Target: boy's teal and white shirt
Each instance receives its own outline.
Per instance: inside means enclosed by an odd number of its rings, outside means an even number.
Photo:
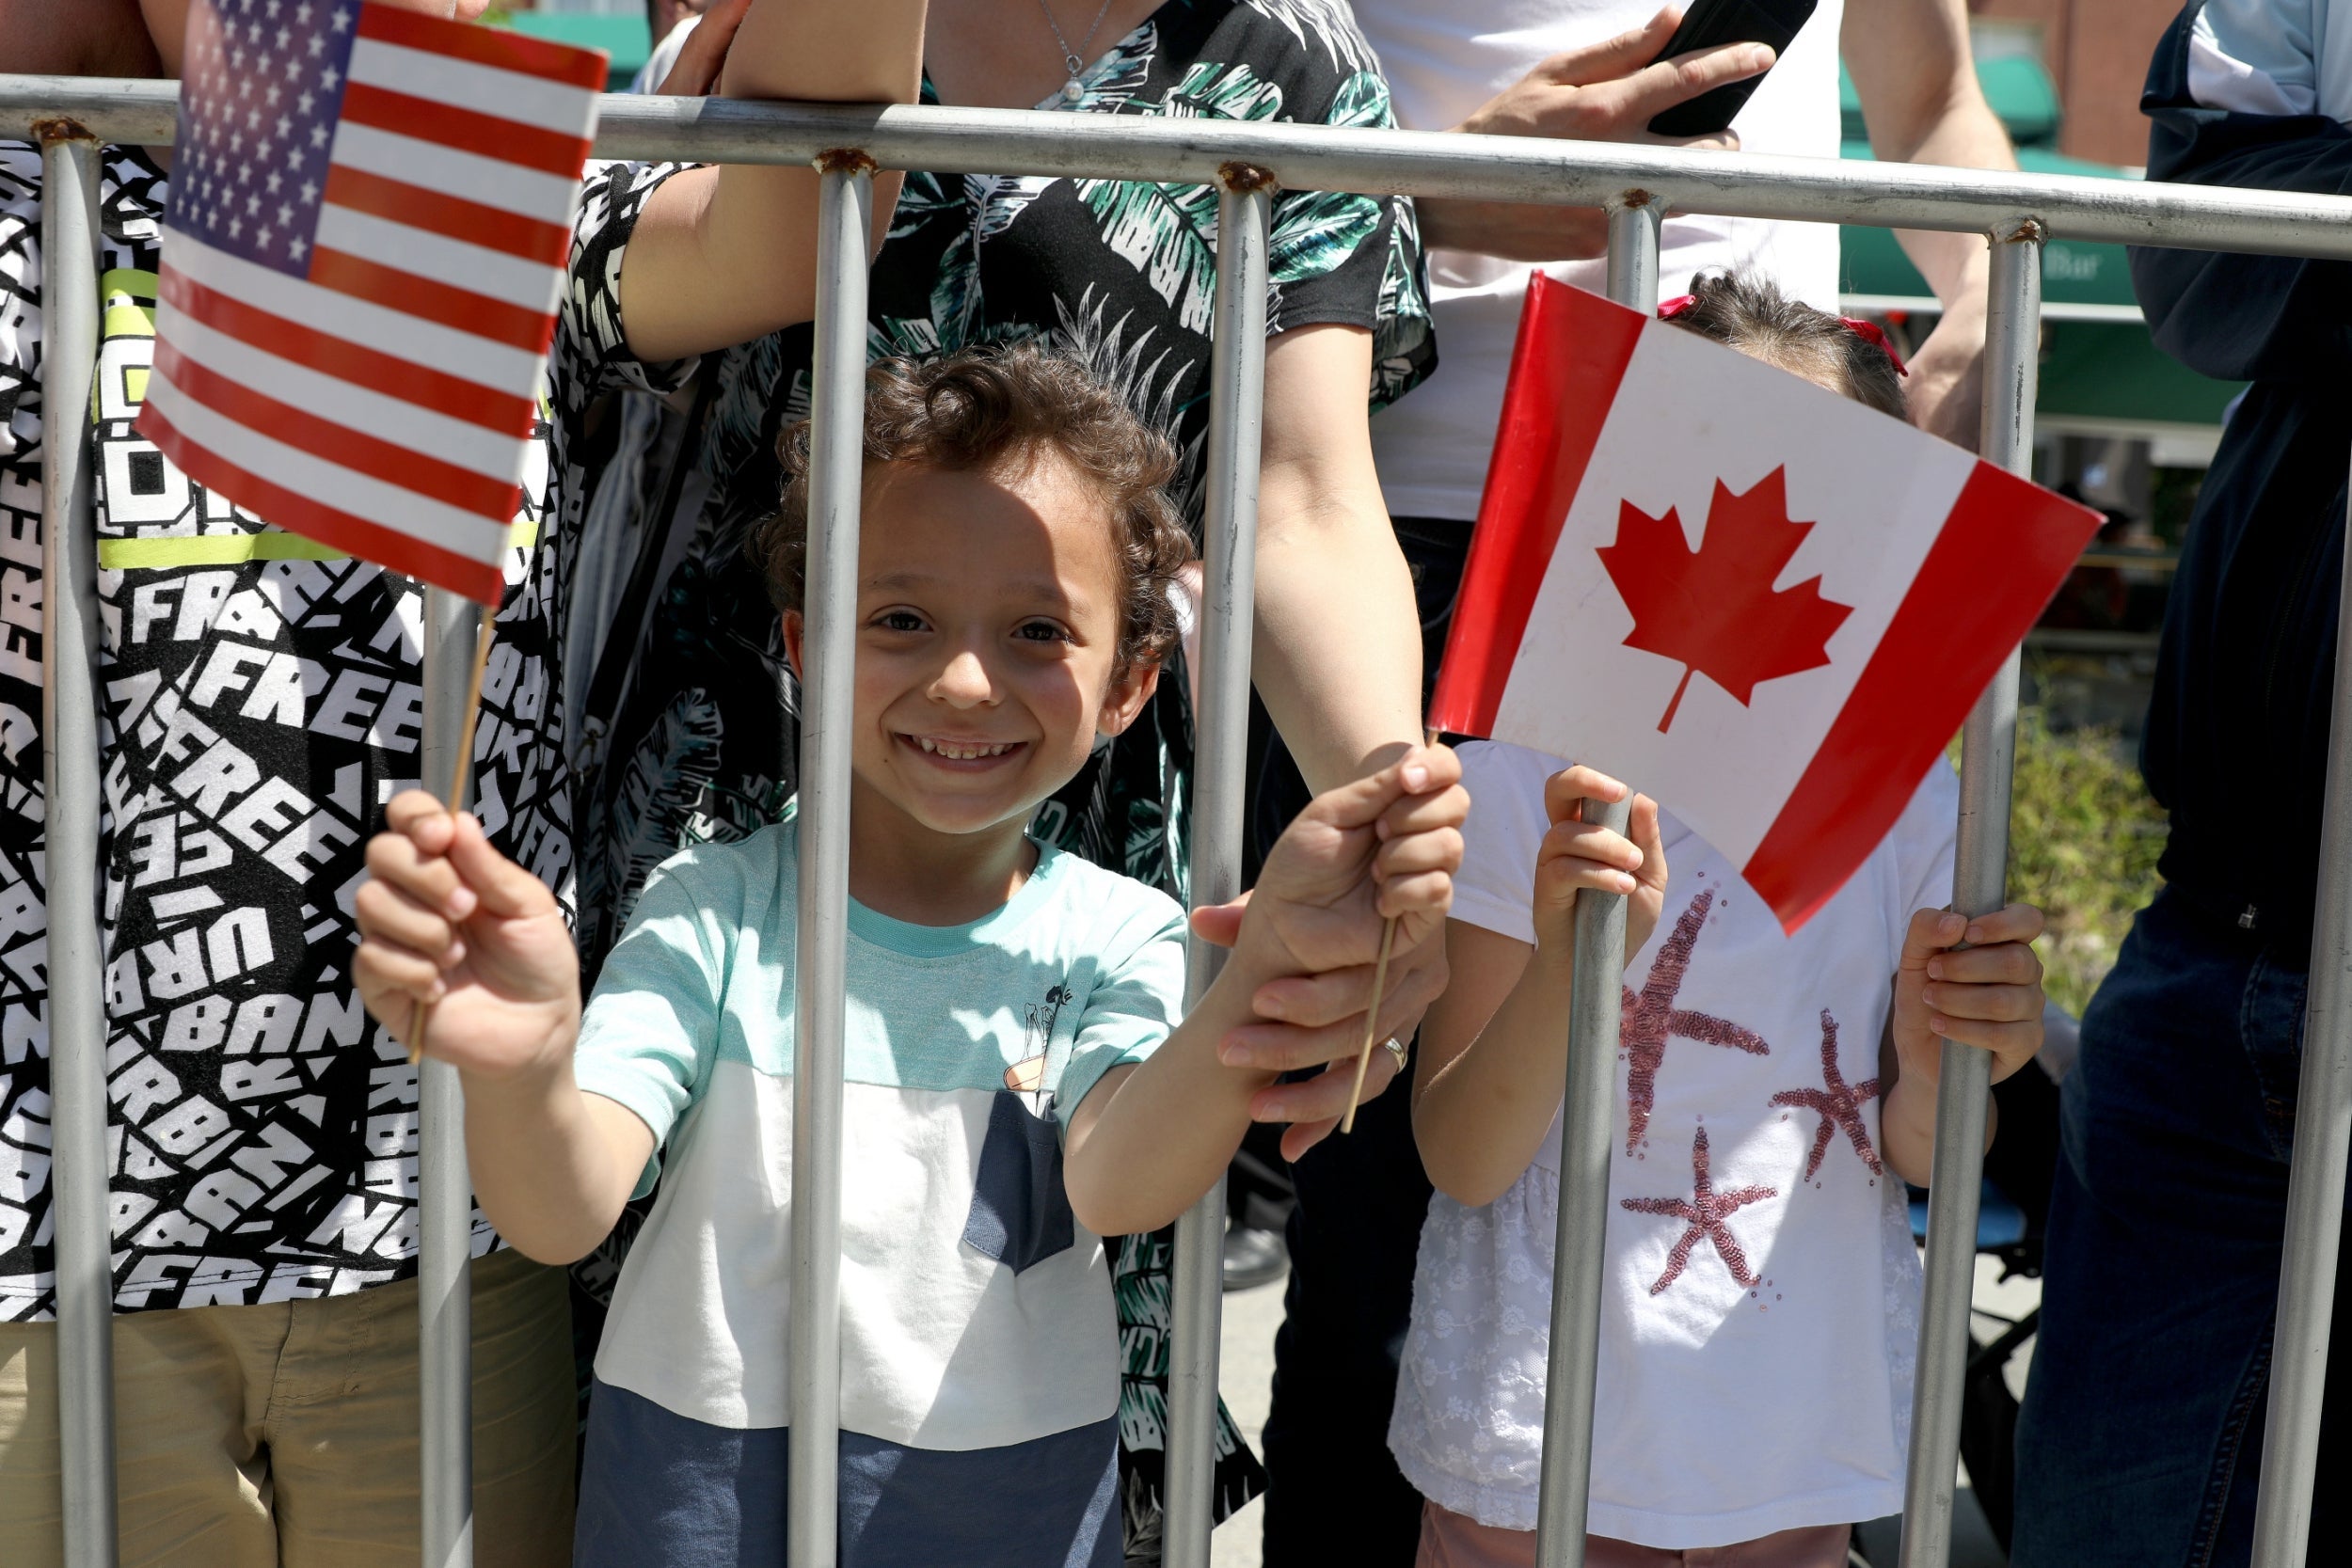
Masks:
[[[841,1284],[843,1428],[887,1442],[940,1451],[999,1448],[1107,1419],[1119,1407],[1119,1349],[1104,1243],[1072,1220],[1060,1179],[1059,1127],[1108,1070],[1145,1059],[1174,1025],[1184,987],[1184,913],[1168,896],[1077,857],[1042,846],[1035,870],[1009,903],[978,921],[952,927],[912,927],[852,902],[848,911]],[[668,861],[650,881],[590,1001],[576,1054],[578,1085],[629,1108],[656,1133],[661,1192],[618,1283],[596,1367],[598,1378],[702,1423],[740,1430],[787,1425],[798,825],[788,820],[738,844],[697,846]]]

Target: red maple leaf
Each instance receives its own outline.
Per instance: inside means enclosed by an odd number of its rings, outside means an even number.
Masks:
[[[1623,644],[1685,663],[1685,673],[1658,726],[1666,732],[1694,673],[1704,673],[1745,706],[1758,682],[1827,665],[1825,643],[1852,610],[1821,597],[1819,575],[1782,591],[1772,587],[1814,524],[1788,519],[1784,468],[1775,468],[1745,494],[1735,495],[1717,480],[1701,546],[1691,551],[1676,510],[1656,518],[1623,501],[1617,540],[1597,551],[1636,624]]]

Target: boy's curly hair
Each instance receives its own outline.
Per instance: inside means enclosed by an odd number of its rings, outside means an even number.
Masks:
[[[1076,360],[1025,343],[961,351],[922,361],[900,357],[880,361],[868,370],[864,440],[865,465],[912,463],[949,470],[981,468],[1044,451],[1057,454],[1098,492],[1110,517],[1120,576],[1120,626],[1116,663],[1120,671],[1163,660],[1179,638],[1172,591],[1178,572],[1193,556],[1192,541],[1166,488],[1177,472],[1179,458],[1171,440],[1143,424],[1118,393]],[[800,610],[804,591],[808,503],[809,422],[803,419],[784,432],[778,448],[787,477],[779,512],[755,531],[748,553],[763,568],[771,599],[783,610]]]
[[[1773,282],[1757,275],[1733,272],[1702,274],[1690,283],[1692,303],[1667,323],[1807,378],[1832,381],[1847,397],[1899,419],[1907,418],[1904,393],[1890,353],[1849,327],[1841,319],[1783,294]]]

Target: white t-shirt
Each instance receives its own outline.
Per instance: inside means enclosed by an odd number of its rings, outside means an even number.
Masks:
[[[1439,365],[1422,386],[1374,416],[1372,429],[1387,504],[1392,515],[1470,520],[1476,515],[1530,266],[1459,251],[1433,248],[1427,255]],[[1398,124],[1413,130],[1448,130],[1549,55],[1639,27],[1659,8],[1655,0],[1355,0],[1354,12],[1389,76]],[[1692,274],[1709,267],[1740,267],[1770,276],[1792,295],[1833,311],[1838,296],[1838,240],[1836,226],[1703,215],[1673,216],[1664,226],[1660,273],[1662,296],[1685,293]],[[1819,8],[1733,122],[1746,151],[1836,158],[1840,142],[1837,58],[1843,0],[1820,0]],[[1597,260],[1549,264],[1549,275],[1597,293],[1605,289],[1605,265]]]
[[[1670,882],[1660,927],[1629,966],[1607,1235],[1589,1528],[1596,1533],[1668,1550],[1727,1544],[1786,1529],[1883,1516],[1900,1511],[1920,1278],[1901,1182],[1879,1162],[1878,1057],[1895,969],[1910,913],[1949,900],[1958,789],[1948,767],[1937,765],[1887,838],[1839,893],[1792,937],[1722,856],[1668,816],[1661,823]],[[1482,1210],[1434,1197],[1423,1233],[1390,1442],[1407,1479],[1439,1505],[1497,1527],[1532,1530],[1536,1515],[1559,1175],[1557,1119],[1529,1169],[1504,1196]],[[1532,943],[1533,866],[1547,826],[1542,784],[1564,763],[1517,747],[1477,742],[1461,752],[1472,805],[1453,917]]]

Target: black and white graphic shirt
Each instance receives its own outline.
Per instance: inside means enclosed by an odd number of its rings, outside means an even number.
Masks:
[[[103,333],[93,406],[75,433],[92,443],[100,575],[103,927],[107,947],[109,1149],[117,1309],[253,1303],[348,1292],[407,1275],[416,1255],[417,1078],[401,1047],[365,1015],[351,981],[352,901],[385,800],[420,779],[421,591],[405,578],[270,527],[189,482],[133,430],[150,367],[166,175],[138,149],[108,148],[103,163]],[[35,148],[0,141],[0,1321],[47,1318],[54,1304],[46,1013],[40,607],[42,445],[54,424],[41,404],[41,163]],[[565,461],[588,402],[609,383],[646,384],[621,347],[616,295],[620,250],[648,186],[628,168],[592,169],[550,365],[541,463],[527,476],[475,746],[478,812],[496,843],[572,903],[571,807],[557,693],[563,581],[580,486]],[[475,1250],[493,1242],[477,1217]]]

